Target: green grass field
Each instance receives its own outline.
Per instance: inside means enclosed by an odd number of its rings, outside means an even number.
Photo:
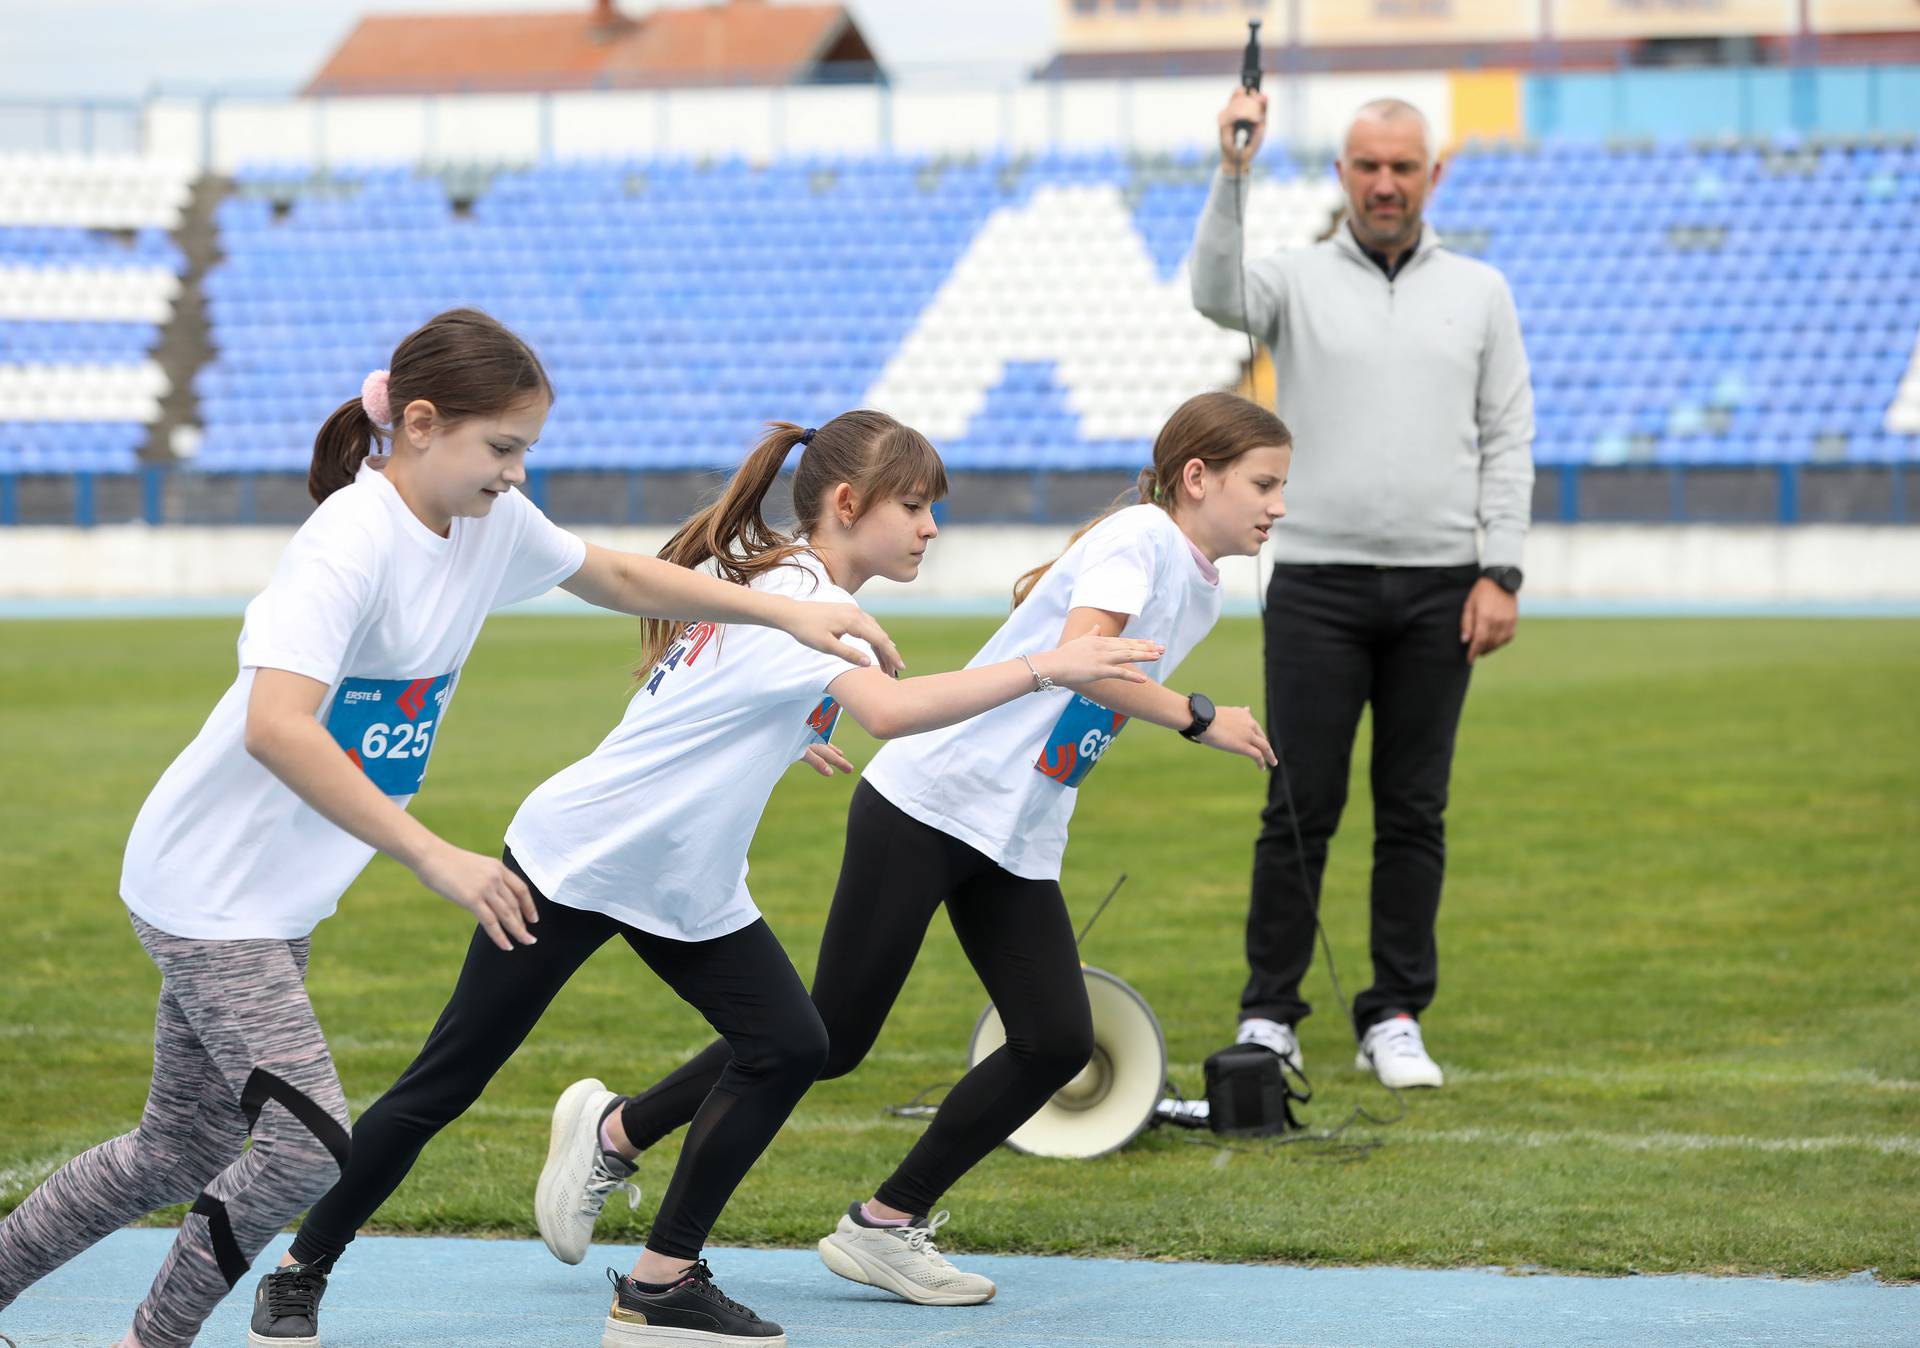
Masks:
[[[1425,1024],[1450,1081],[1346,1164],[1310,1147],[1218,1149],[1160,1131],[1099,1162],[1053,1162],[1000,1151],[949,1195],[955,1249],[1253,1260],[1529,1265],[1597,1272],[1684,1270],[1920,1277],[1920,626],[1910,622],[1538,621],[1476,674],[1455,770],[1440,996]],[[114,897],[123,840],[140,800],[230,679],[237,619],[4,624],[0,629],[0,734],[6,747],[4,978],[0,985],[0,1212],[71,1153],[132,1125],[144,1095],[157,979]],[[1084,791],[1064,886],[1083,917],[1122,868],[1133,877],[1088,942],[1086,957],[1138,986],[1166,1025],[1176,1081],[1196,1092],[1203,1058],[1230,1038],[1242,969],[1240,935],[1261,780],[1252,766],[1137,726]],[[384,1230],[532,1234],[529,1204],[553,1094],[586,1073],[634,1090],[707,1040],[703,1025],[619,945],[593,960],[472,1114],[442,1136],[378,1220]],[[489,850],[526,789],[594,745],[618,714],[635,633],[620,619],[499,619],[476,652],[416,812],[451,840]],[[860,1072],[814,1090],[723,1217],[716,1243],[810,1243],[889,1170],[919,1128],[882,1108],[956,1076],[983,996],[946,929],[937,927],[890,1025]],[[357,1111],[408,1062],[449,991],[469,930],[460,915],[379,859],[317,934],[311,989]],[[848,783],[795,771],[776,793],[752,856],[755,896],[808,973],[838,862]],[[1325,914],[1349,994],[1365,984],[1369,798],[1361,775],[1328,874]],[[1392,1102],[1350,1067],[1351,1045],[1318,963],[1303,1044],[1319,1091],[1310,1124]],[[1180,676],[1224,702],[1257,700],[1258,630],[1227,621]],[[900,621],[891,626],[919,671],[961,664],[987,628],[977,621]],[[614,1205],[601,1232],[637,1242],[651,1212]],[[657,1196],[674,1161],[670,1144],[643,1159],[641,1180]],[[842,743],[858,762],[873,751],[848,722]]]

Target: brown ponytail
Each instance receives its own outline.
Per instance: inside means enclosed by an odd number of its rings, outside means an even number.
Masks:
[[[402,340],[391,355],[387,383],[388,404],[397,418],[412,401],[432,402],[440,424],[448,426],[477,417],[499,416],[534,396],[553,401],[553,387],[537,355],[524,341],[492,317],[476,309],[456,309],[440,313]],[[308,481],[309,493],[317,503],[353,481],[365,459],[392,438],[392,428],[376,425],[360,397],[342,404],[324,424],[315,439]]]
[[[767,524],[762,505],[794,448],[806,444],[792,483],[794,512],[803,536],[817,531],[823,497],[844,481],[854,488],[858,515],[890,497],[923,492],[930,501],[945,496],[948,482],[937,452],[925,436],[878,411],[862,410],[840,414],[808,435],[799,425],[774,421],[714,502],[689,519],[657,554],[662,559],[691,569],[712,561],[722,578],[743,585],[790,560],[804,545]],[[639,675],[644,678],[665,654],[683,624],[675,619],[644,620]]]
[[[353,481],[365,459],[384,438],[369,416],[361,399],[356,397],[338,407],[323,425],[316,437],[308,478],[308,491],[317,504]]]
[[[1074,533],[1067,543],[1068,548],[1108,516],[1135,503],[1152,503],[1171,513],[1185,498],[1180,484],[1186,464],[1195,459],[1219,469],[1254,448],[1290,446],[1293,437],[1282,421],[1273,412],[1235,393],[1217,391],[1199,394],[1183,403],[1165,423],[1155,441],[1151,465],[1141,470],[1131,491],[1124,492],[1103,512]],[[1013,606],[1018,608],[1054,563],[1050,561],[1022,575],[1013,586]]]

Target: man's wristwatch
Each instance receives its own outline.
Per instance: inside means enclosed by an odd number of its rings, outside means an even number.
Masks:
[[[1482,569],[1480,578],[1492,580],[1505,591],[1510,594],[1516,594],[1520,591],[1523,581],[1523,572],[1519,567],[1509,566],[1490,566]]]
[[[1197,741],[1210,727],[1216,716],[1215,706],[1206,695],[1199,693],[1189,694],[1188,703],[1192,721],[1181,733],[1187,739]]]

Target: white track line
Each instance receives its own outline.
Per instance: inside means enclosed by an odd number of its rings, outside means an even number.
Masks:
[[[1581,1129],[1502,1129],[1498,1128],[1424,1129],[1395,1126],[1379,1134],[1386,1140],[1478,1146],[1490,1145],[1542,1149],[1589,1144],[1629,1152],[1743,1151],[1767,1153],[1813,1153],[1848,1150],[1865,1150],[1887,1155],[1920,1155],[1920,1136],[1844,1135],[1785,1137],[1667,1132],[1633,1134]]]

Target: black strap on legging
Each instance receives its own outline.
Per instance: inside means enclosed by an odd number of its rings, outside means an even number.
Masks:
[[[221,1273],[230,1289],[245,1276],[251,1264],[241,1250],[233,1233],[232,1226],[223,1201],[204,1191],[196,1199],[190,1210],[192,1214],[203,1216],[207,1221],[211,1247]]]
[[[350,1134],[318,1104],[287,1082],[263,1068],[256,1067],[245,1084],[240,1103],[251,1132],[266,1101],[271,1098],[282,1104],[328,1149],[342,1172],[346,1170],[350,1155]]]
[[[350,1136],[347,1130],[310,1097],[266,1069],[255,1067],[244,1086],[240,1103],[251,1132],[265,1103],[270,1099],[280,1102],[326,1147],[343,1173],[350,1157]],[[206,1218],[211,1248],[222,1275],[231,1289],[247,1274],[251,1262],[238,1245],[224,1201],[204,1191],[197,1198],[189,1211]]]

